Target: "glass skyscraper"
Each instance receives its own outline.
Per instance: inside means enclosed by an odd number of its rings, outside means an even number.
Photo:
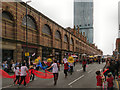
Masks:
[[[74,0],[74,24],[77,28],[77,25],[80,29],[79,32],[81,33],[82,31],[82,35],[84,31],[85,32],[85,36],[86,36],[88,41],[90,42],[88,43],[93,43],[93,0]]]

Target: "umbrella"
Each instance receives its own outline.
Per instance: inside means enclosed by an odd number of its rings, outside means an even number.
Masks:
[[[94,56],[89,56],[91,58]]]
[[[56,56],[54,55],[51,55],[47,56],[47,58],[51,58]]]
[[[78,57],[78,56],[74,54],[75,55],[70,55],[73,57]]]

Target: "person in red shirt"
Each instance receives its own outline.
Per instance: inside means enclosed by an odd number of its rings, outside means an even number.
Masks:
[[[69,69],[68,65],[68,62],[64,62],[64,70],[65,78],[67,77],[68,67]]]
[[[97,83],[97,88],[103,89],[102,88],[102,81],[104,78],[104,76],[100,74],[102,73],[100,71],[96,71],[96,73],[97,77],[96,75]]]
[[[87,61],[86,63],[85,58],[82,63],[83,70],[85,73],[86,69],[86,65]]]
[[[108,73],[108,79],[107,77],[108,87],[107,85],[108,90],[113,90],[113,78],[111,73]]]

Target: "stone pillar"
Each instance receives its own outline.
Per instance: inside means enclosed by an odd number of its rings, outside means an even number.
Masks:
[[[14,62],[15,61],[21,62],[22,60],[22,52],[23,50],[21,44],[17,44],[16,47],[16,48],[13,53]]]
[[[63,61],[63,60],[65,53],[64,51],[61,51],[61,56],[62,54],[61,61],[62,63]]]
[[[39,47],[38,50],[37,54],[38,52],[38,56],[40,56],[42,60],[42,47]]]
[[[52,55],[55,55],[55,49],[52,49]],[[55,58],[56,57],[53,57],[53,61]]]

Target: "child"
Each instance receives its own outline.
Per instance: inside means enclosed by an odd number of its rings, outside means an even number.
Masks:
[[[97,77],[96,75],[97,83],[97,88],[101,88],[102,90],[102,81],[104,78],[104,76],[100,74],[102,73],[100,71],[96,71]]]
[[[107,77],[108,87],[107,85],[108,90],[113,90],[113,78],[111,73],[108,73],[108,79]]]
[[[19,69],[19,65],[17,65],[14,69],[14,70],[16,76],[16,80],[15,78],[14,84],[15,84],[17,80],[17,84],[19,84],[20,73]]]

